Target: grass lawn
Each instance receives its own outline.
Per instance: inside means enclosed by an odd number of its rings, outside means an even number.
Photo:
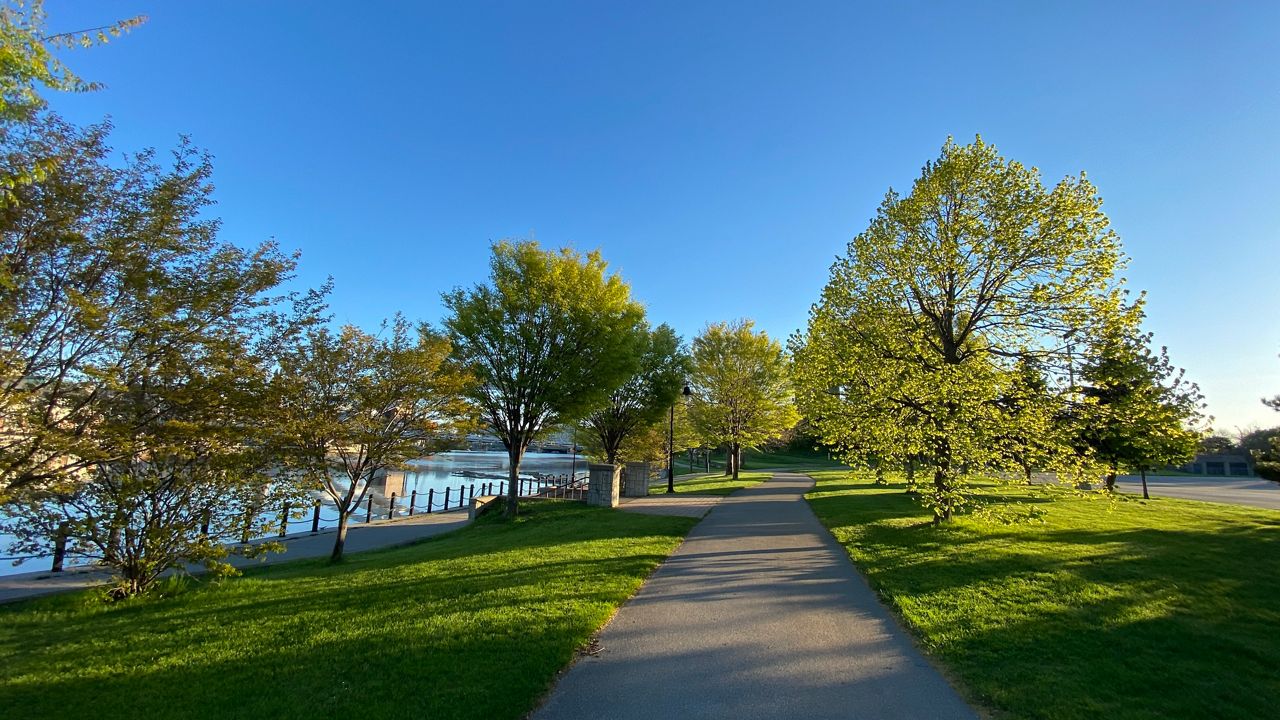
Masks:
[[[338,567],[307,560],[253,571],[242,578],[194,588],[173,596],[102,605],[85,594],[39,599],[0,608],[0,714],[25,718],[434,718],[519,718],[531,709],[560,669],[676,546],[696,520],[633,514],[553,501],[524,503],[524,513],[515,523],[487,516],[469,528],[409,547],[352,555]]]
[[[676,480],[673,487],[678,494],[727,495],[737,490],[760,484],[770,477],[771,473],[741,471],[737,481],[718,473]],[[651,485],[651,494],[656,495],[664,494],[666,490],[666,484],[665,480],[660,484]]]
[[[825,451],[809,450],[784,450],[764,451],[743,450],[743,470],[780,469],[788,470],[797,469],[837,469],[846,467],[837,461],[830,459]],[[702,472],[704,467],[699,460],[691,467],[688,461],[688,454],[678,456],[675,466],[677,473]],[[712,452],[712,470],[722,472],[725,466],[726,453],[722,451]]]
[[[814,474],[819,484],[808,497],[816,514],[833,532],[884,599],[897,610],[931,652],[976,702],[997,710],[996,717],[1043,718],[1274,718],[1280,705],[1280,512],[1170,499],[1107,501],[1026,488],[991,489],[992,503],[1019,497],[1046,511],[1042,523],[1003,525],[966,516],[941,529],[927,525],[928,515],[897,485],[877,488],[868,476],[834,472]]]

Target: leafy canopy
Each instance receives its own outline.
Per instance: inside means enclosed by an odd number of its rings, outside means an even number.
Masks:
[[[326,328],[314,328],[282,354],[273,384],[279,407],[272,424],[272,449],[283,465],[298,477],[306,489],[323,491],[337,507],[340,525],[333,558],[341,558],[347,519],[361,506],[375,477],[410,460],[450,447],[458,434],[471,427],[472,409],[464,398],[472,377],[450,358],[451,342],[425,324],[414,328],[400,315],[377,336],[348,325],[335,334]]]
[[[1063,450],[1070,444],[1054,436],[1053,401],[1034,402],[1033,381],[1019,362],[1033,361],[1042,373],[1061,374],[1072,360],[1062,336],[1095,337],[1118,325],[1133,324],[1137,305],[1128,305],[1117,273],[1124,264],[1120,244],[1101,208],[1101,199],[1082,173],[1045,189],[1036,170],[1005,159],[980,139],[963,146],[947,140],[938,159],[927,163],[907,196],[889,190],[870,226],[849,244],[848,252],[831,267],[831,279],[811,313],[808,335],[793,340],[802,387],[797,392],[805,412],[830,444],[887,458],[919,457],[933,466],[933,481],[920,496],[943,519],[968,499],[966,472],[1017,467],[1015,438],[1041,437]],[[1073,454],[1052,453],[1063,462]]]
[[[1083,402],[1079,406],[1077,419],[1080,439],[1094,451],[1095,456],[1109,467],[1108,486],[1114,486],[1114,475],[1117,470],[1146,470],[1164,465],[1177,465],[1191,460],[1197,452],[1203,433],[1197,429],[1204,423],[1202,397],[1197,386],[1184,379],[1184,371],[1173,367],[1164,348],[1157,354],[1151,352],[1149,335],[1105,337],[1081,370]]]
[[[605,402],[610,394],[636,372],[646,336],[643,307],[631,298],[629,286],[616,274],[610,274],[599,252],[583,254],[567,249],[545,251],[534,241],[502,242],[493,245],[489,282],[466,290],[459,288],[443,295],[448,314],[444,323],[453,342],[454,357],[471,370],[477,380],[469,394],[487,425],[507,447],[511,459],[508,514],[516,513],[516,480],[520,460],[530,441],[542,431],[574,422]]]
[[[754,323],[748,319],[730,322],[709,324],[693,342],[691,384],[694,393],[689,415],[702,436],[712,443],[729,445],[731,453],[743,448],[755,448],[784,434],[798,422],[799,417],[794,406],[788,359],[779,342],[753,330]]]
[[[669,325],[663,324],[650,331],[646,331],[637,371],[625,382],[610,394],[604,405],[588,414],[584,423],[605,462],[613,464],[624,458],[646,459],[654,454],[647,449],[653,446],[651,442],[640,443],[632,452],[624,452],[639,435],[656,436],[656,430],[661,429],[661,444],[665,444],[667,413],[679,397],[689,371],[689,359],[683,350],[680,338]]]

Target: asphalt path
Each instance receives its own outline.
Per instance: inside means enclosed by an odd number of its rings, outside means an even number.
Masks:
[[[672,718],[692,719],[825,718],[977,718],[938,671],[924,658],[854,568],[843,550],[817,520],[802,496],[814,482],[804,475],[780,474],[764,484],[739,491],[718,504],[599,635],[597,646],[568,670],[533,717],[537,720]]]
[[[1257,478],[1242,478],[1183,476],[1162,476],[1150,475],[1148,479],[1148,487],[1152,497],[1170,497],[1275,509],[1280,509],[1280,483]],[[1124,492],[1142,494],[1141,479],[1133,474],[1117,477],[1118,488]]]

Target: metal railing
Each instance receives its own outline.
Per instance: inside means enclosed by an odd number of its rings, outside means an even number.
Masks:
[[[371,492],[364,503],[363,522],[368,524],[378,520],[390,520],[424,514],[458,511],[466,508],[477,495],[477,489],[481,496],[506,496],[507,480],[458,485],[456,489],[448,486],[441,491],[431,488],[424,493],[414,489],[407,497],[393,492],[384,503],[375,503],[375,497]],[[518,478],[518,496],[560,499],[586,500],[587,474],[563,475],[540,475],[530,478]],[[283,504],[274,537],[283,538],[289,535],[291,526],[309,525],[309,534],[319,534],[324,523],[326,529],[339,521],[340,517],[326,517],[321,511],[334,508],[315,498],[309,516],[295,518],[290,517],[298,508],[288,501]],[[62,572],[66,557],[68,540],[72,539],[66,529],[68,525],[64,522],[54,542],[51,572]],[[48,556],[38,555],[0,556],[0,561],[32,560]],[[208,536],[210,529],[210,517],[207,512],[200,528],[201,534]],[[247,531],[240,539],[241,544],[273,535],[250,535]],[[361,513],[357,510],[350,515],[357,523]],[[404,509],[397,507],[407,499]]]

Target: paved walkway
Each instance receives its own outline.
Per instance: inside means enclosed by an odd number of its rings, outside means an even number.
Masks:
[[[724,496],[681,494],[655,494],[646,497],[628,498],[621,498],[619,508],[625,511],[644,514],[667,515],[701,518],[724,499]]]
[[[918,651],[855,570],[842,549],[816,519],[801,495],[813,485],[805,476],[780,474],[767,483],[737,492],[719,504],[600,634],[598,655],[582,657],[565,675],[533,717],[538,720],[673,718],[691,719],[836,718],[973,719],[977,717]]]
[[[1151,497],[1172,497],[1273,509],[1280,509],[1280,484],[1260,478],[1231,478],[1188,476],[1170,476],[1148,475],[1148,486]],[[1122,492],[1141,494],[1141,477],[1130,475],[1118,476],[1118,487]]]

